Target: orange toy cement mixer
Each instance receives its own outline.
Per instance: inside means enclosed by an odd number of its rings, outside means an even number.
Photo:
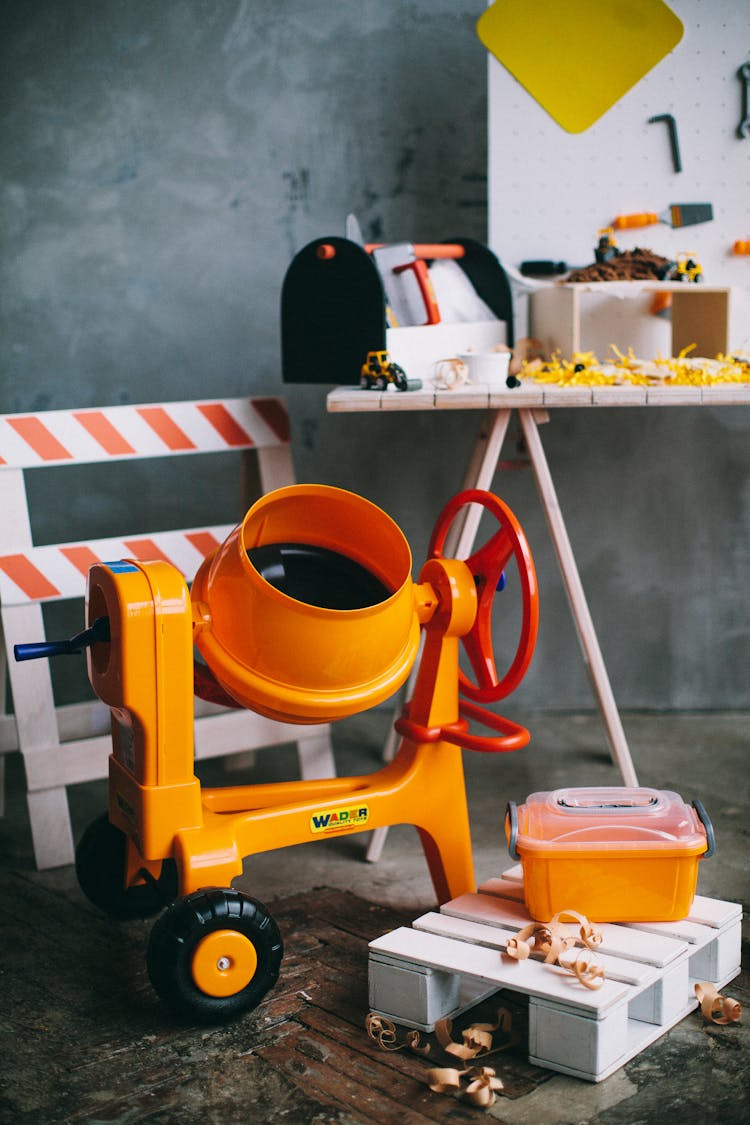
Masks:
[[[221,547],[203,563],[189,592],[183,577],[165,561],[122,561],[90,568],[87,601],[88,628],[70,643],[18,646],[17,660],[87,648],[90,683],[113,716],[108,813],[89,826],[76,850],[80,886],[94,903],[120,918],[157,914],[147,954],[149,976],[160,997],[189,1019],[222,1020],[254,1007],[278,978],[283,943],[271,914],[261,903],[231,886],[247,856],[270,849],[403,822],[417,827],[439,902],[475,889],[461,750],[512,751],[527,745],[529,732],[483,706],[506,696],[519,684],[530,662],[537,634],[538,598],[533,562],[522,529],[509,509],[488,491],[467,491],[454,498],[440,514],[418,582],[412,581],[410,547],[397,525],[375,505],[352,493],[326,486],[296,485],[268,494],[255,504]],[[426,634],[413,696],[395,725],[402,741],[394,760],[372,775],[204,789],[194,773],[193,692],[293,723],[325,722],[354,714],[384,701],[404,683],[417,656],[421,629]],[[520,641],[508,672],[500,679],[491,648],[491,614],[495,590],[515,558],[523,605]],[[466,562],[444,556],[446,537],[456,516],[470,503],[483,505],[500,526]],[[459,669],[459,641],[467,651],[474,680]],[[468,720],[477,720],[494,734],[471,733]],[[194,645],[205,662],[194,664]]]

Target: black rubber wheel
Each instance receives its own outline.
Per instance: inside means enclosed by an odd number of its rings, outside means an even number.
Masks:
[[[212,1023],[231,1019],[254,1008],[277,981],[283,953],[283,944],[275,921],[263,904],[234,889],[210,889],[198,891],[173,903],[153,925],[147,953],[147,968],[152,985],[161,998],[176,1014],[193,1022]]]
[[[399,365],[395,363],[391,363],[390,370],[394,382],[397,389],[402,392],[408,390],[408,383],[406,374],[403,368]]]
[[[144,882],[128,887],[124,885],[127,837],[110,822],[106,813],[90,823],[77,846],[75,861],[76,872],[81,889],[92,903],[113,917],[121,919],[148,918],[158,913],[177,896],[178,885],[177,868],[173,860],[164,860],[159,879],[147,878]]]

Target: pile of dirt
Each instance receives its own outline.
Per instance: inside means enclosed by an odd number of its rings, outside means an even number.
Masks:
[[[571,271],[565,280],[571,282],[585,282],[631,280],[663,280],[669,276],[674,263],[650,250],[637,247],[631,251],[618,251],[610,260],[603,262],[595,262],[588,266]]]

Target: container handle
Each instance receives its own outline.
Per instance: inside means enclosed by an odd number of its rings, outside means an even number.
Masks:
[[[712,824],[707,812],[702,802],[696,798],[691,802],[706,832],[707,844],[706,850],[699,858],[706,859],[714,855],[716,850],[715,841],[715,836]]]
[[[517,849],[518,827],[517,807],[515,801],[508,801],[506,811],[506,821],[509,822],[509,831],[508,848],[511,858],[519,862],[522,858]]]

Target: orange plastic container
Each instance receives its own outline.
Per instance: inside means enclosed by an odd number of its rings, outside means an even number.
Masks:
[[[677,793],[646,788],[592,787],[533,793],[523,805],[508,804],[505,827],[511,857],[522,862],[526,906],[534,920],[546,921],[561,910],[571,909],[586,915],[592,921],[676,921],[688,915],[697,887],[698,860],[712,855],[715,849],[712,825],[700,800],[688,806]]]

